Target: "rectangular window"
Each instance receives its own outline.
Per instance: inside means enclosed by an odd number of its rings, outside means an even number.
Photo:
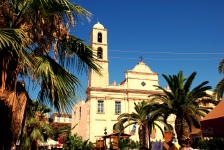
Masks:
[[[115,114],[120,114],[121,112],[121,102],[115,102]]]
[[[103,113],[104,111],[104,101],[98,101],[98,113]]]

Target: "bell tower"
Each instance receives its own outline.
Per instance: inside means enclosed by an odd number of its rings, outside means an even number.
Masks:
[[[107,29],[105,29],[103,25],[98,22],[98,23],[94,25],[90,34],[90,44],[93,50],[94,57],[96,58],[96,63],[101,67],[100,69],[101,75],[98,74],[92,70],[89,71],[88,83],[88,87],[105,87],[109,85],[109,81],[108,64],[108,53],[107,34]]]

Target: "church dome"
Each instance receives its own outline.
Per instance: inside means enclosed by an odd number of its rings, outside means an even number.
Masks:
[[[94,25],[93,28],[102,29],[104,29],[104,27],[101,23],[100,25],[100,22],[96,22],[98,23]]]
[[[131,70],[137,72],[150,73],[154,73],[144,62],[140,62]]]

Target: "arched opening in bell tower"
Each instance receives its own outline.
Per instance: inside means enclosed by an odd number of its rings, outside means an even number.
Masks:
[[[103,57],[103,49],[100,47],[98,47],[97,52],[97,59],[102,59]]]
[[[99,32],[98,35],[98,42],[101,43],[102,43],[102,33]]]

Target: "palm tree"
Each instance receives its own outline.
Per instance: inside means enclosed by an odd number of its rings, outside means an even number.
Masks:
[[[70,27],[75,25],[78,17],[90,19],[91,13],[78,5],[74,5],[67,0],[31,0],[33,1],[25,0],[2,0],[0,3],[0,72],[0,100],[4,101],[0,106],[0,110],[5,110],[12,113],[8,116],[9,128],[11,133],[5,132],[5,128],[1,128],[1,132],[0,139],[0,149],[10,149],[12,142],[18,140],[18,135],[27,101],[29,98],[28,91],[29,91],[36,87],[40,87],[39,93],[37,99],[40,102],[54,107],[59,111],[66,111],[74,104],[77,97],[77,88],[82,86],[81,85],[77,77],[71,73],[86,73],[89,68],[99,73],[99,67],[95,62],[91,48],[84,44],[82,40],[70,34],[69,31]],[[11,142],[11,144],[1,143],[2,141],[8,134],[13,134],[8,138]],[[5,118],[1,115],[8,113],[1,113],[0,118]],[[33,83],[33,85],[29,86],[29,83]]]
[[[53,133],[53,131],[48,122],[47,113],[48,113],[52,110],[51,109],[35,101],[29,101],[26,110],[25,124],[22,131],[21,130],[20,147],[22,149],[30,149],[34,150],[37,149],[38,145],[38,142],[44,142],[49,135]]]
[[[223,97],[224,89],[224,78],[222,78],[216,86],[214,90],[214,94],[216,95],[217,99],[219,99]],[[218,70],[220,74],[224,74],[224,60],[223,58],[219,64]]]
[[[168,116],[165,115],[167,114],[164,114],[160,109],[159,110],[160,106],[156,104],[158,103],[151,103],[153,102],[149,103],[150,104],[146,106],[146,110],[148,111],[147,121],[148,133],[149,147],[151,147],[150,136],[151,135],[153,130],[155,130],[156,127],[160,130],[163,135],[164,138],[164,129],[166,129],[168,133],[169,131],[170,133],[171,129],[169,123],[167,121]]]
[[[213,108],[211,107],[202,106],[202,104],[210,103],[217,104],[217,101],[214,100],[212,96],[206,93],[206,91],[211,89],[211,86],[207,86],[208,82],[208,81],[203,82],[191,90],[191,86],[196,75],[196,72],[193,72],[188,78],[184,77],[182,71],[179,71],[177,75],[170,76],[172,75],[167,76],[163,74],[162,76],[164,77],[168,84],[169,88],[163,88],[160,86],[156,86],[156,87],[164,92],[164,94],[155,94],[148,96],[150,97],[152,102],[157,102],[161,106],[158,110],[162,112],[167,116],[171,114],[176,114],[175,127],[177,138],[180,145],[182,140],[185,137],[189,137],[189,136],[191,129],[191,125],[195,126],[196,128],[200,128],[200,123],[198,119],[198,116],[203,116],[203,117]]]
[[[128,113],[124,113],[119,116],[117,125],[125,125],[124,128],[126,128],[131,125],[135,125],[135,124],[139,125],[138,131],[140,143],[143,148],[147,148],[148,147],[148,143],[150,143],[150,137],[149,135],[151,134],[152,130],[155,126],[159,127],[159,128],[163,133],[163,129],[161,128],[159,123],[155,121],[163,122],[164,120],[160,117],[162,117],[162,113],[158,112],[154,107],[154,106],[145,101],[142,101],[138,103],[139,104],[134,103],[135,107],[134,108],[136,112],[134,112],[130,114]]]

